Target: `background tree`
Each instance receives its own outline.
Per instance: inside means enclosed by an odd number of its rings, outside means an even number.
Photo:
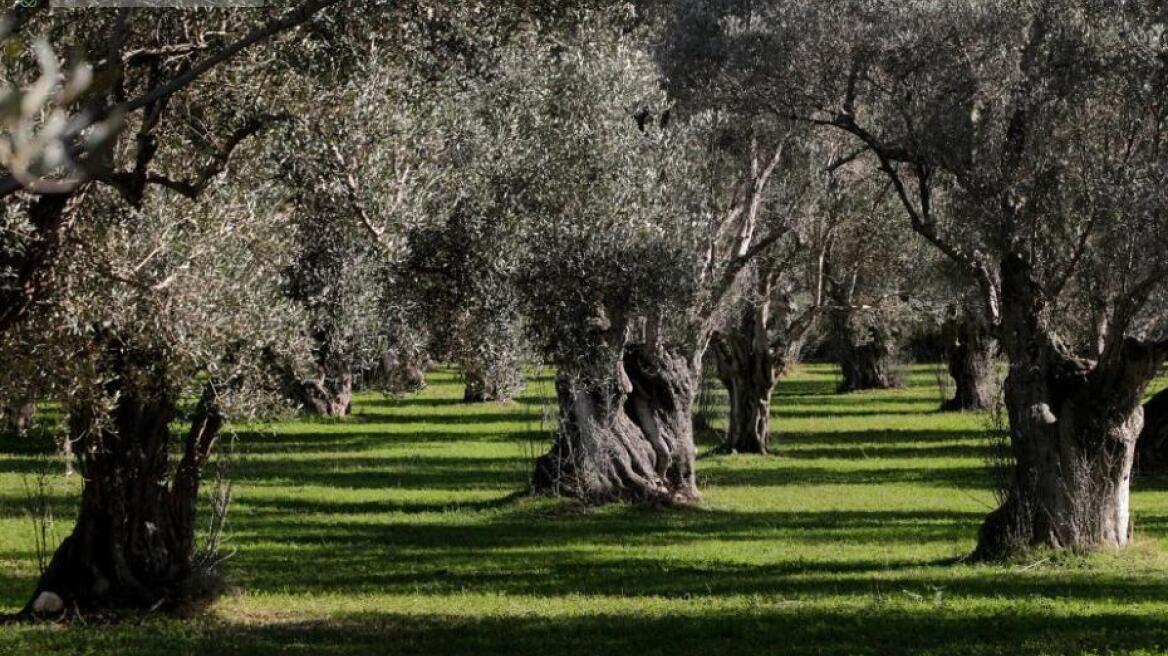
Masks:
[[[776,242],[748,265],[736,284],[739,298],[710,342],[718,377],[728,391],[730,409],[723,449],[730,452],[767,454],[771,441],[771,401],[775,385],[798,361],[805,341],[826,305],[825,287],[827,259],[836,236],[836,225],[847,201],[840,181],[831,169],[830,154],[813,149],[799,155],[799,163],[789,167],[788,176],[772,191],[767,210],[777,215],[768,221],[776,230],[788,225],[791,235]]]
[[[830,306],[826,328],[829,355],[841,368],[840,392],[896,388],[904,385],[902,347],[916,310],[911,302],[921,249],[914,236],[898,223],[882,190],[871,178],[871,167],[866,167],[864,184],[854,184],[851,213],[842,216],[830,249],[825,256],[825,287]]]
[[[1138,441],[1137,460],[1138,468],[1141,473],[1157,473],[1163,470],[1168,463],[1168,389],[1154,396],[1144,407],[1145,424]]]
[[[416,229],[409,235],[410,255],[403,268],[412,275],[409,289],[432,335],[431,349],[457,365],[465,383],[464,402],[471,403],[508,401],[523,388],[522,357],[524,348],[520,297],[517,286],[519,247],[498,217],[496,208],[476,206],[471,199],[460,199],[457,206],[447,209],[448,217],[445,222]],[[460,170],[453,178],[464,191],[474,173]],[[472,144],[474,140],[468,139],[461,143]]]

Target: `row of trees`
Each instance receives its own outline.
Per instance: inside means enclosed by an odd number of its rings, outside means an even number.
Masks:
[[[1155,3],[858,1],[830,8],[813,3],[678,0],[640,3],[361,3],[315,0],[250,11],[101,10],[79,14],[20,7],[4,19],[9,91],[1,153],[6,174],[0,250],[0,397],[19,407],[34,399],[57,401],[68,413],[64,437],[85,480],[77,527],[58,550],[26,610],[156,607],[188,600],[198,590],[194,522],[200,479],[225,422],[289,404],[343,417],[358,381],[415,382],[425,359],[456,362],[467,381],[467,401],[506,399],[521,387],[520,363],[534,356],[554,366],[560,421],[551,449],[534,464],[533,488],[589,501],[696,501],[693,404],[708,366],[730,394],[726,449],[764,454],[770,446],[771,391],[809,342],[823,342],[842,364],[844,390],[894,385],[897,350],[912,326],[932,325],[946,346],[958,410],[987,408],[997,343],[1010,364],[1004,394],[1015,461],[1007,502],[986,520],[975,555],[994,560],[1029,547],[1123,547],[1131,537],[1129,486],[1146,387],[1168,355],[1168,232],[1161,137],[1168,98],[1168,17]],[[53,50],[80,53],[80,63],[63,68]],[[169,428],[179,416],[191,425],[183,436]]]

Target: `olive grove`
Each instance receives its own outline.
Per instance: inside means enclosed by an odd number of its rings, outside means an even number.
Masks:
[[[304,0],[249,10],[102,9],[76,13],[21,3],[4,15],[0,129],[0,430],[24,433],[44,403],[62,411],[56,433],[83,479],[77,523],[53,555],[22,615],[31,617],[123,609],[175,609],[208,599],[221,589],[215,554],[201,554],[195,526],[203,474],[230,423],[298,410],[343,421],[365,376],[379,369],[395,390],[421,384],[423,360],[453,365],[464,379],[466,403],[507,402],[523,392],[530,363],[554,367],[557,424],[531,463],[530,490],[595,503],[691,504],[700,501],[693,410],[707,366],[727,390],[722,452],[764,455],[776,450],[773,400],[777,383],[811,349],[840,366],[840,392],[897,387],[910,333],[925,332],[940,345],[955,391],[943,411],[984,411],[1004,402],[1011,445],[1004,502],[981,525],[975,558],[999,561],[1035,546],[1071,550],[1125,547],[1132,542],[1131,482],[1136,463],[1150,471],[1168,462],[1166,396],[1144,399],[1168,357],[1168,133],[1168,16],[1158,2],[858,0],[846,3],[716,0],[622,3],[353,2]],[[1000,394],[993,384],[1001,352],[1008,374]]]

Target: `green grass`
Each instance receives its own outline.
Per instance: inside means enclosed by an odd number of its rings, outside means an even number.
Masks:
[[[781,384],[775,406],[778,457],[708,456],[698,462],[704,502],[691,510],[654,510],[625,506],[586,510],[554,500],[516,500],[542,436],[539,395],[535,390],[515,404],[466,408],[451,374],[435,374],[426,393],[397,401],[362,396],[349,423],[293,421],[242,433],[228,548],[237,551],[229,566],[236,592],[194,621],[144,617],[115,627],[0,626],[0,654],[294,654],[313,655],[420,654],[964,654],[1163,653],[1168,642],[1168,480],[1138,480],[1134,500],[1138,545],[1122,555],[1042,559],[1006,566],[969,566],[956,561],[972,549],[980,521],[994,503],[983,460],[986,443],[983,417],[935,414],[938,399],[931,367],[915,368],[908,390],[837,397],[832,370],[813,365]],[[21,514],[23,480],[47,445],[32,440],[0,440],[0,613],[19,610],[34,583],[36,565],[30,524]],[[55,510],[60,517],[71,517],[78,481],[55,480]]]

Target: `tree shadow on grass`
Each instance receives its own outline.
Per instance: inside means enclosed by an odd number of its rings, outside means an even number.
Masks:
[[[340,458],[314,458],[286,460],[243,458],[235,467],[233,478],[241,484],[282,482],[289,484],[322,486],[346,489],[385,490],[400,488],[439,490],[444,489],[513,488],[522,462],[519,458],[499,457],[495,458],[475,457],[441,458],[417,456],[397,457],[372,456],[368,457],[355,456]]]
[[[799,460],[857,460],[880,459],[929,458],[946,458],[985,459],[992,451],[991,447],[975,445],[947,445],[916,447],[877,446],[865,445],[845,445],[833,448],[801,448],[780,444],[772,446],[772,450],[782,457]]]
[[[11,608],[17,610],[26,603],[35,586],[35,577],[31,575],[27,577],[14,576],[6,572],[0,572],[0,608]],[[0,558],[0,563],[4,562],[7,558]],[[19,555],[25,557],[24,553]],[[27,558],[32,558],[30,554]],[[0,653],[6,653],[1,650]]]
[[[522,444],[534,441],[541,442],[548,440],[548,433],[538,429],[505,430],[468,433],[455,430],[432,429],[397,432],[384,432],[355,430],[331,432],[290,432],[277,435],[259,432],[243,433],[238,435],[243,453],[253,455],[295,453],[345,453],[357,455],[361,452],[400,446],[422,449],[429,444],[509,443]]]
[[[820,485],[845,485],[872,486],[906,484],[916,484],[957,489],[991,489],[993,482],[989,472],[982,466],[931,468],[885,466],[861,469],[839,469],[824,467],[801,466],[741,469],[707,469],[701,473],[708,484],[723,487],[794,487]]]
[[[830,555],[843,544],[962,545],[974,535],[982,513],[923,512],[739,512],[700,510],[660,513],[630,507],[602,514],[550,515],[547,508],[499,505],[481,521],[471,523],[365,522],[326,516],[333,508],[326,504],[304,504],[296,510],[322,516],[322,522],[299,518],[278,505],[254,506],[247,502],[249,511],[234,523],[241,552],[235,564],[240,582],[251,588],[310,593],[466,593],[549,595],[590,594],[676,597],[691,594],[826,594],[825,579],[854,574],[857,580],[837,582],[859,593],[870,594],[872,582],[861,580],[867,574],[950,564],[919,559],[889,559],[878,552],[864,558],[835,559]],[[747,564],[721,558],[682,561],[664,557],[659,549],[696,548],[722,554],[730,560],[763,544],[800,543],[824,558]],[[392,501],[384,507],[366,506],[369,511],[392,510]],[[915,575],[921,583],[931,575]]]
[[[472,615],[394,611],[354,613],[335,618],[257,625],[219,620],[193,629],[174,624],[160,626],[149,632],[122,627],[109,630],[81,628],[67,633],[27,629],[16,635],[28,653],[72,654],[79,641],[95,653],[141,654],[210,653],[225,656],[312,654],[316,656],[365,656],[383,654],[438,656],[449,654],[594,656],[598,654],[636,654],[646,656],[708,656],[713,653],[813,655],[822,654],[894,655],[899,654],[952,654],[956,655],[1120,653],[1138,650],[1156,652],[1168,644],[1168,619],[1120,611],[1081,618],[1035,612],[964,615],[929,608],[913,609],[876,606],[861,610],[808,608],[775,604],[747,608],[701,609],[698,598],[681,613],[635,612],[590,612],[568,615]]]
[[[1036,613],[960,615],[940,610],[875,606],[861,611],[776,605],[712,610],[696,608],[697,600],[685,612],[676,614],[599,612],[569,615],[463,615],[451,613],[368,612],[327,619],[254,625],[217,622],[195,631],[163,626],[158,632],[80,630],[78,636],[36,630],[22,636],[32,653],[67,653],[69,639],[83,638],[90,648],[100,650],[116,646],[119,654],[176,653],[213,653],[228,656],[253,656],[257,654],[313,654],[317,656],[364,656],[380,654],[431,656],[449,654],[594,656],[598,654],[636,654],[646,656],[708,656],[713,653],[813,655],[822,654],[894,655],[899,654],[952,654],[956,655],[1112,653],[1139,650],[1157,651],[1168,643],[1168,618],[1121,612],[1082,618]]]
[[[972,444],[985,443],[984,435],[975,431],[944,429],[875,429],[859,431],[821,432],[812,433],[781,432],[781,425],[775,437],[779,442],[794,445],[838,446],[852,444],[898,446],[937,443],[951,443],[955,441],[966,441]]]

